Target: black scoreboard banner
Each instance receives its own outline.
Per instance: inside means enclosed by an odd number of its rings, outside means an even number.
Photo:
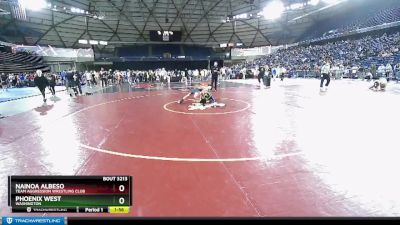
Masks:
[[[13,213],[128,213],[129,209],[132,204],[132,176],[9,176],[8,181],[8,204],[11,208]]]

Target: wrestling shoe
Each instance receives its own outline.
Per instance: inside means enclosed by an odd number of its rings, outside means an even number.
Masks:
[[[182,99],[177,102],[180,104],[182,104],[184,100]]]

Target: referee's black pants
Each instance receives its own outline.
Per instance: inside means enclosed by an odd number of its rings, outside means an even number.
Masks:
[[[258,81],[259,83],[263,82],[264,76],[265,75],[260,75],[259,73],[258,77]]]
[[[102,87],[106,87],[107,85],[107,78],[102,78],[101,81],[101,85]]]
[[[215,90],[217,90],[218,80],[218,75],[215,76],[215,75],[212,76],[211,85],[212,89],[214,86]]]
[[[330,82],[330,78],[329,74],[322,74],[321,79],[320,87],[322,88],[324,86],[324,81],[327,80],[326,84],[325,85],[327,87],[329,86]]]

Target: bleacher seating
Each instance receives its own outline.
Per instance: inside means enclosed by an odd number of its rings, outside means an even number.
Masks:
[[[359,6],[355,8],[349,8],[348,11],[343,11],[338,14],[335,20],[328,19],[319,22],[309,28],[297,41],[301,42],[304,41],[318,41],[334,37],[335,35],[364,28],[372,27],[388,23],[396,22],[400,21],[400,7],[396,1],[392,0],[386,1],[379,1],[373,2],[365,6]]]
[[[161,57],[163,57],[164,53],[170,53],[172,57],[177,57],[183,54],[181,53],[180,49],[180,46],[178,45],[153,45],[152,48],[152,56]]]
[[[371,65],[381,65],[392,64],[392,65],[397,63],[400,62],[400,53],[398,53],[388,57],[383,57],[377,56],[371,57],[362,61],[361,64],[362,66],[366,68],[370,68]]]
[[[127,46],[117,48],[117,55],[118,57],[131,58],[137,58],[139,59],[143,57],[148,57],[149,55],[149,46],[147,45],[135,45],[137,46],[133,46],[125,47]]]
[[[174,59],[178,60],[180,59],[191,60],[207,60],[214,55],[212,48],[201,46],[178,45],[176,44],[147,44],[149,45],[126,46],[117,48],[115,58],[112,60],[117,61],[135,61],[158,60],[162,60],[170,58],[166,57],[166,53],[169,53],[171,57],[170,59]],[[183,59],[182,56],[186,56]]]
[[[29,72],[33,72],[39,69],[45,72],[49,71],[50,69],[49,67],[43,64],[43,60],[42,57],[34,56],[35,55],[23,54],[21,53],[17,54],[6,52],[0,52],[0,73],[14,73]]]
[[[184,50],[185,56],[190,57],[194,59],[206,59],[212,55],[212,51],[211,48],[195,46],[184,46]]]
[[[282,48],[275,52],[253,61],[245,62],[236,66],[235,69],[241,69],[245,67],[250,68],[254,68],[261,66],[268,65],[272,67],[277,66],[286,68],[289,71],[314,71],[324,64],[327,59],[334,65],[348,69],[355,67],[359,68],[370,69],[374,65],[377,67],[389,64],[392,66],[400,64],[400,32],[388,34],[377,34],[373,36],[368,35],[358,39],[339,40],[322,44],[314,44],[294,46],[287,48]]]

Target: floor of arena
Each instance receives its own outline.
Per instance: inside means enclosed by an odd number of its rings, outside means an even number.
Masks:
[[[343,80],[332,81],[328,92],[319,92],[319,80],[292,79],[272,82],[272,89],[259,89],[253,79],[246,84],[222,81],[220,90],[214,93],[218,102],[226,103],[226,107],[194,111],[187,110],[190,100],[180,105],[175,102],[188,92],[184,85],[173,85],[169,88],[156,85],[145,85],[134,89],[126,85],[107,88],[94,95],[62,100],[42,105],[38,99],[36,107],[0,120],[0,173],[3,178],[0,182],[0,215],[11,215],[10,210],[7,206],[7,175],[133,175],[133,204],[129,216],[337,216],[400,216],[399,147],[400,109],[399,104],[400,84],[390,82],[387,92],[375,92],[368,90],[371,82]]]

